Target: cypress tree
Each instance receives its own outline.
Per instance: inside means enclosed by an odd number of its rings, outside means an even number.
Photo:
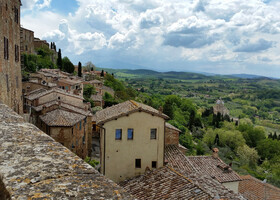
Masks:
[[[78,64],[78,76],[81,77],[82,77],[82,66],[80,61]]]
[[[60,70],[62,70],[62,59],[61,54],[61,50],[60,48],[58,52],[57,65]]]

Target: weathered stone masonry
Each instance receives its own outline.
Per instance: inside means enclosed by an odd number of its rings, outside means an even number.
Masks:
[[[94,169],[82,160],[60,144],[56,142],[50,137],[31,124],[24,122],[23,118],[18,115],[5,105],[0,103],[0,175],[7,191],[10,193],[12,199],[134,199],[119,186],[99,173]],[[2,195],[0,191],[0,196]]]
[[[19,113],[23,113],[22,94],[21,76],[20,55],[20,7],[21,3],[20,0],[0,0],[0,100]]]

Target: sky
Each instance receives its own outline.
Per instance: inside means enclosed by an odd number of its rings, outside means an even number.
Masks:
[[[261,75],[280,78],[280,0],[274,0],[137,0],[22,0],[21,17],[21,23],[23,27],[34,31],[35,36],[48,41],[56,43],[57,48],[61,48],[63,56],[67,56],[76,65],[79,61],[83,64],[90,61],[99,67],[110,68],[141,69],[150,69],[158,71],[173,71],[204,72],[218,74],[238,74],[243,73]]]

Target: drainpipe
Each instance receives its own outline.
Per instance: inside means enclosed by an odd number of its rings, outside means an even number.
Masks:
[[[106,129],[101,126],[98,126],[99,128],[104,130],[104,134],[103,149],[103,153],[104,151],[103,156],[103,175],[105,175],[105,151],[106,147],[105,149],[106,141]]]

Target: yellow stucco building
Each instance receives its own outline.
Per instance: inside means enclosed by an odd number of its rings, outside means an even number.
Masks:
[[[149,106],[133,101],[126,101],[126,102],[113,106],[97,112],[93,118],[100,131],[100,148],[101,172],[107,177],[116,182],[118,182],[144,173],[146,169],[159,168],[163,166],[164,162],[164,148],[165,126],[165,121],[169,117],[161,112]]]

